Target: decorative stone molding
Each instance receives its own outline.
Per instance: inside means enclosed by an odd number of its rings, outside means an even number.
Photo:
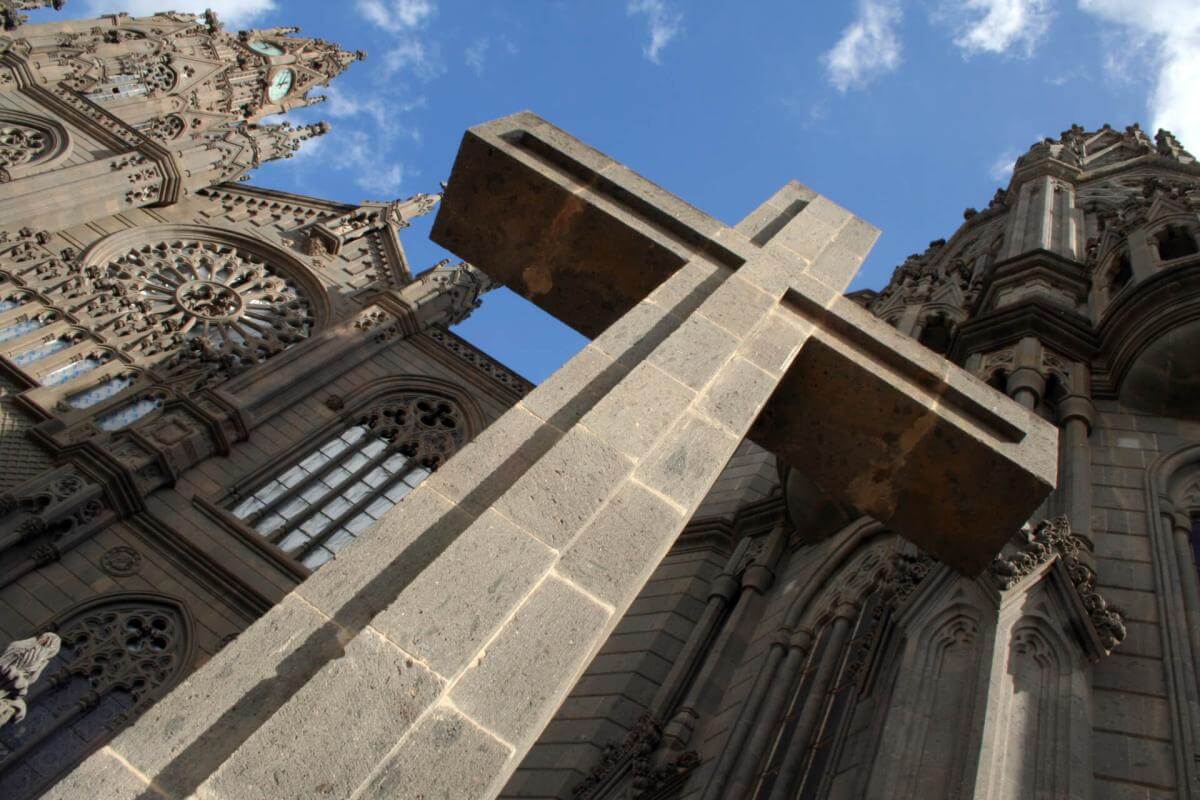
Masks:
[[[1095,571],[1081,560],[1081,556],[1091,551],[1090,543],[1083,537],[1073,533],[1067,517],[1062,516],[1041,522],[1035,529],[1024,534],[1024,541],[1015,553],[997,556],[989,566],[988,573],[1001,590],[1011,590],[1043,566],[1056,559],[1061,561],[1074,588],[1089,616],[1090,622],[1106,653],[1110,652],[1124,639],[1126,632],[1122,613],[1109,605],[1097,591]]]
[[[134,548],[127,546],[117,546],[106,551],[101,558],[101,567],[105,573],[113,577],[128,577],[139,573],[143,557]]]
[[[653,757],[662,739],[663,725],[649,713],[643,715],[623,739],[606,743],[600,761],[591,771],[586,779],[571,790],[575,800],[596,800],[607,797],[641,800],[645,798],[671,796],[671,792],[680,788],[688,776],[701,762],[699,755],[695,750],[686,750],[664,765],[658,766]]]

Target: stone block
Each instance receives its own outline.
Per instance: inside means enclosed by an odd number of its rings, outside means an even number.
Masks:
[[[108,747],[170,795],[185,798],[311,678],[325,662],[340,655],[348,634],[299,598],[290,595],[239,635],[235,643],[225,648],[141,716],[137,724],[120,733]]]
[[[629,601],[644,584],[673,542],[685,519],[679,511],[661,498],[632,482],[627,482],[581,533],[564,551],[557,570],[600,598],[616,606]]]
[[[685,509],[693,509],[709,490],[736,447],[740,438],[722,428],[714,422],[689,411],[646,457],[635,472],[635,478],[659,493],[666,495]]]
[[[696,256],[666,280],[647,297],[650,302],[661,307],[680,320],[684,319],[696,309],[727,279],[734,274],[731,269],[701,256]]]
[[[794,319],[794,315],[774,310],[740,347],[738,353],[749,361],[774,376],[781,375],[792,362],[813,329],[811,324]]]
[[[592,342],[591,346],[629,367],[636,365],[648,355],[683,323],[683,318],[671,314],[662,305],[646,301],[637,305],[610,326]]]
[[[735,230],[761,247],[769,242],[789,221],[793,219],[817,196],[815,192],[796,181],[790,181],[738,223]]]
[[[627,368],[593,345],[588,345],[522,400],[518,408],[523,408],[562,431],[567,430],[579,420],[625,376]]]
[[[551,426],[519,404],[509,409],[498,419],[486,428],[445,464],[427,478],[423,485],[474,514],[481,513],[560,438],[561,430]]]
[[[1124,654],[1118,649],[1093,667],[1093,688],[1122,692],[1137,693],[1167,698],[1166,681],[1163,662],[1159,659],[1146,658]]]
[[[649,363],[644,362],[632,370],[623,382],[600,400],[582,421],[583,425],[607,443],[634,459],[640,458],[693,401],[696,393]]]
[[[1098,774],[1122,778],[1126,780],[1154,786],[1175,786],[1175,762],[1174,749],[1170,741],[1160,741],[1097,730],[1093,736],[1093,759]]]
[[[399,753],[389,760],[356,797],[362,800],[390,800],[410,796],[412,786],[424,787],[422,797],[426,800],[471,800],[495,797],[495,790],[489,788],[511,753],[510,749],[452,709],[435,708],[421,722],[405,741]]]
[[[725,281],[698,309],[699,314],[716,323],[740,339],[748,335],[776,303],[782,292],[773,295],[735,275]]]
[[[372,626],[441,675],[450,677],[458,673],[472,654],[478,650],[550,568],[556,553],[491,509],[483,514],[443,552],[439,558],[402,592],[396,601],[372,620]]]
[[[713,322],[702,317],[692,316],[666,341],[661,344],[649,357],[650,362],[692,389],[700,391],[716,373],[738,346],[739,339]]]
[[[356,631],[387,606],[473,522],[474,516],[453,504],[424,484],[411,493],[379,521],[368,536],[362,537],[347,547],[317,572],[293,591],[344,626]]]
[[[566,434],[539,462],[529,469],[504,497],[495,504],[496,509],[553,548],[559,549],[574,537],[588,520],[603,504],[619,483],[632,469],[632,462],[614,448],[586,430],[576,427]]]
[[[364,631],[346,646],[345,654],[329,663],[248,739],[201,788],[198,795],[201,800],[285,800],[327,796],[346,797],[380,764],[424,711],[435,703],[444,685],[432,672],[371,630]]]
[[[567,694],[600,642],[611,613],[563,581],[550,577],[545,580],[504,627],[473,666],[462,676],[451,691],[450,699],[458,709],[523,752],[549,721],[562,698]]]
[[[698,402],[697,411],[738,434],[747,429],[767,402],[776,386],[777,379],[746,359],[736,356],[722,368]]]
[[[107,800],[174,800],[169,796],[161,793],[132,771],[111,749],[106,747],[94,753],[42,795],[47,800],[77,800],[82,797],[103,798]]]

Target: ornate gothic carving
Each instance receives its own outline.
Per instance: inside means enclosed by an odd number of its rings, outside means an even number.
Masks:
[[[628,800],[639,800],[643,798],[670,796],[670,792],[681,787],[689,774],[701,763],[699,755],[693,749],[684,752],[659,767],[653,757],[662,739],[662,724],[650,714],[643,714],[635,725],[621,741],[609,741],[604,747],[600,761],[591,771],[586,779],[573,789],[572,793],[576,800],[597,800],[602,797],[618,795],[610,791],[615,788],[614,782],[628,776],[628,786],[619,796]]]
[[[25,698],[30,687],[36,682],[47,665],[59,652],[61,643],[58,635],[47,632],[32,638],[12,642],[0,656],[0,728],[10,721],[21,722],[25,717],[27,711]]]
[[[382,401],[356,416],[356,424],[365,426],[369,432],[383,439],[406,456],[427,469],[434,470],[450,457],[465,440],[465,425],[460,412],[454,404],[437,396],[405,395],[398,398]]]
[[[1011,589],[1043,565],[1056,558],[1061,560],[1072,583],[1090,617],[1091,622],[1105,650],[1111,652],[1124,638],[1126,632],[1122,612],[1108,605],[1096,590],[1096,574],[1080,558],[1080,554],[1091,549],[1086,539],[1072,532],[1067,517],[1061,516],[1052,520],[1043,521],[1032,531],[1024,534],[1024,541],[1016,554],[996,556],[989,568],[989,572],[1003,590]]]
[[[141,566],[142,558],[138,551],[128,546],[117,546],[106,551],[101,558],[101,567],[106,574],[115,577],[128,577],[138,573]]]

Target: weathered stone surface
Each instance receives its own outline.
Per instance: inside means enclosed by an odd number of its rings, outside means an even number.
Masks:
[[[688,510],[698,504],[738,444],[741,438],[692,411],[676,422],[672,429],[646,457],[635,473],[635,477],[656,491],[665,495]]]
[[[537,539],[520,530],[493,510],[488,510],[463,532],[419,577],[402,592],[396,602],[374,618],[372,626],[441,675],[451,678],[463,667],[471,654],[477,651],[549,569],[556,554]]]
[[[198,793],[201,800],[301,799],[328,795],[346,798],[365,779],[438,696],[444,684],[410,656],[368,628],[347,645],[344,655],[331,661],[264,724],[205,783]]]
[[[493,642],[451,691],[450,698],[461,711],[523,750],[543,727],[600,642],[609,612],[568,584],[551,577],[546,580],[521,607]]]
[[[436,708],[429,713],[405,741],[404,751],[386,763],[357,796],[363,800],[390,800],[413,796],[414,787],[422,787],[420,796],[426,800],[480,800],[495,796],[491,784],[510,754],[510,749],[452,709]]]
[[[603,503],[621,477],[632,470],[632,463],[614,448],[586,430],[574,428],[563,437],[547,455],[523,475],[495,505],[496,509],[553,548],[559,548],[572,538],[582,525]]]
[[[356,630],[384,608],[472,522],[473,516],[450,502],[428,486],[421,486],[410,494],[376,525],[373,535],[347,549],[295,590],[297,594],[342,625]]]
[[[644,362],[631,371],[627,378],[594,407],[582,421],[583,425],[605,441],[632,458],[640,458],[695,398],[694,392],[650,363]]]
[[[692,316],[680,327],[678,336],[673,336],[651,354],[649,361],[684,384],[699,391],[720,368],[737,347],[739,339],[731,333],[704,317]]]
[[[174,800],[169,796],[161,793],[154,787],[149,785],[137,775],[112,751],[106,747],[97,752],[41,796],[50,800],[76,800],[81,797],[104,798],[137,798],[141,800]]]
[[[585,414],[625,376],[629,369],[592,344],[584,348],[522,400],[520,406],[559,429],[567,430]]]
[[[239,636],[247,651],[228,646],[141,717],[138,724],[121,733],[110,745],[111,750],[175,798],[188,795],[253,733],[257,726],[298,692],[323,664],[340,654],[349,634],[299,598],[289,597]],[[137,797],[113,792],[107,798]]]
[[[596,517],[565,550],[558,568],[561,573],[605,601],[616,604],[624,600],[644,584],[674,539],[671,535],[684,521],[678,509],[646,489],[633,483],[627,483]]]

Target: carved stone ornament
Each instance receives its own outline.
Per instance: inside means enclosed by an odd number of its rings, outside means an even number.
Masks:
[[[1067,517],[1060,516],[1052,520],[1044,520],[1032,531],[1025,534],[1025,541],[1018,552],[1008,556],[998,555],[989,566],[989,573],[1002,590],[1009,590],[1040,567],[1056,558],[1061,559],[1074,588],[1088,613],[1092,625],[1105,650],[1109,652],[1121,642],[1126,634],[1122,613],[1108,604],[1095,589],[1096,573],[1079,559],[1080,553],[1091,549],[1084,538],[1072,532]]]
[[[57,634],[46,632],[32,638],[12,642],[0,656],[0,728],[10,721],[19,722],[24,719],[27,710],[25,700],[29,687],[36,682],[45,668],[60,650],[61,640]]]
[[[615,785],[614,780],[623,780],[628,775],[628,784],[624,793],[610,795],[634,800],[656,796],[681,786],[686,778],[700,763],[700,756],[693,750],[685,751],[669,763],[659,766],[653,757],[662,737],[662,724],[647,712],[622,740],[609,742],[604,749],[600,761],[585,780],[573,789],[573,796],[578,800],[592,800],[608,795]]]
[[[116,546],[106,551],[102,556],[100,565],[104,572],[113,577],[129,577],[139,572],[142,561],[140,553],[132,547],[126,546]]]

